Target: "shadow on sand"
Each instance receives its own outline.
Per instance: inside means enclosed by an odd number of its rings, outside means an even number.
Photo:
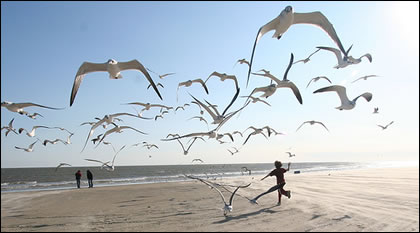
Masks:
[[[229,216],[229,215],[225,217],[225,219],[218,221],[212,223],[217,224],[219,224],[228,222],[232,220],[235,220],[247,218],[251,216],[257,215],[263,213],[268,213],[272,214],[280,211],[277,211],[271,210],[275,207],[279,207],[276,205],[273,206],[261,209],[257,211],[252,212],[243,214],[236,216]]]

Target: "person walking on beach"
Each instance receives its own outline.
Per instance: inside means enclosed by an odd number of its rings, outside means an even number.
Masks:
[[[93,186],[93,174],[89,171],[91,170],[87,170],[87,176],[89,187],[90,188],[94,187]]]
[[[275,161],[274,166],[275,164],[275,169],[273,170],[267,175],[260,180],[263,180],[269,176],[276,176],[277,184],[265,192],[250,200],[253,204],[258,204],[256,200],[263,196],[274,191],[278,190],[278,201],[277,205],[281,205],[281,195],[285,195],[286,196],[290,199],[291,195],[291,191],[285,191],[283,188],[285,185],[284,173],[288,171],[289,171],[291,163],[289,161],[287,169],[282,168],[282,163],[279,161]]]
[[[80,181],[82,174],[80,170],[78,170],[75,174],[76,179],[77,183],[77,188],[80,188]]]

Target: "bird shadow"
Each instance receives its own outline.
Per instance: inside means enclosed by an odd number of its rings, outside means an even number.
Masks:
[[[275,205],[273,206],[261,209],[257,211],[252,212],[239,215],[235,216],[225,216],[225,219],[218,221],[212,223],[216,224],[220,224],[228,222],[234,220],[242,219],[247,218],[251,216],[254,216],[263,213],[268,213],[272,214],[280,211],[275,211],[271,209],[279,206]]]

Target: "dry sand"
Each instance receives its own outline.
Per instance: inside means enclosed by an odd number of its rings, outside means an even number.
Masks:
[[[320,172],[296,174],[286,173],[286,190],[292,190],[292,198],[283,197],[281,206],[277,206],[277,192],[271,193],[259,199],[259,205],[252,205],[245,197],[252,198],[275,184],[274,176],[261,181],[262,176],[245,176],[215,180],[220,183],[238,185],[253,182],[249,188],[239,190],[233,204],[233,211],[225,218],[222,211],[223,203],[218,193],[199,181],[171,183],[129,185],[123,186],[86,188],[57,191],[39,191],[1,194],[1,231],[174,231],[344,231],[419,231],[419,167],[412,168],[389,168]]]

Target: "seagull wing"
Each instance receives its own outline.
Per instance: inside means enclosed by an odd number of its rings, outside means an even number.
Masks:
[[[362,97],[366,99],[368,103],[369,101],[370,103],[370,99],[371,100],[373,95],[369,92],[366,92],[362,94],[357,97],[353,100],[354,102],[360,97]]]
[[[196,80],[192,80],[192,82],[197,82],[201,84],[205,90],[208,95],[209,93],[207,86],[206,86],[204,81],[201,79],[194,79]]]
[[[350,101],[349,100],[346,93],[346,89],[344,86],[336,85],[332,85],[327,87],[321,88],[313,92],[314,93],[319,93],[324,92],[333,91],[337,93],[341,101],[342,105],[346,104]],[[356,100],[358,98],[357,96]]]
[[[277,85],[277,88],[282,88],[286,87],[291,89],[296,97],[300,104],[303,104],[303,101],[299,90],[296,85],[292,82],[288,81],[284,81]]]
[[[71,107],[73,103],[78,90],[83,79],[86,74],[88,73],[100,71],[103,72],[107,72],[107,64],[109,63],[98,63],[84,62],[79,68],[79,69],[74,80],[74,83],[72,89],[70,101],[70,105]]]
[[[332,84],[331,80],[329,79],[325,76],[321,76],[318,78],[322,78],[325,79]]]
[[[304,122],[297,128],[296,132],[306,123],[308,123],[306,121]]]
[[[319,27],[324,30],[337,45],[342,52],[347,56],[347,52],[344,48],[333,26],[329,21],[321,12],[317,11],[318,12],[302,13],[294,13],[293,22],[293,24],[311,24]]]
[[[143,73],[158,95],[161,100],[162,100],[161,94],[159,92],[149,73],[148,73],[146,69],[138,60],[135,59],[127,62],[119,62],[118,65],[121,71],[126,70],[135,69],[133,70],[138,70]]]
[[[251,70],[252,65],[253,61],[254,54],[257,42],[263,35],[270,31],[275,29],[278,23],[279,19],[277,16],[276,18],[275,18],[260,28],[258,32],[254,43],[250,61],[250,63],[247,78],[247,83],[246,87],[248,86]]]
[[[329,131],[327,127],[321,122],[317,121],[314,122],[320,124],[328,131]]]
[[[235,194],[238,190],[240,188],[246,188],[250,186],[251,184],[250,182],[248,185],[242,186],[238,186],[231,195],[229,202],[229,205],[232,206],[233,199]]]
[[[16,103],[13,105],[19,108],[23,108],[32,106],[45,108],[50,109],[57,110],[61,110],[65,108],[55,108],[42,105],[28,102],[26,103]]]
[[[334,53],[336,56],[338,63],[343,60],[341,53],[341,51],[335,48],[328,47],[324,47],[321,46],[317,47],[317,48],[330,51]]]
[[[315,78],[312,78],[307,85],[306,87],[307,89],[310,84]]]

